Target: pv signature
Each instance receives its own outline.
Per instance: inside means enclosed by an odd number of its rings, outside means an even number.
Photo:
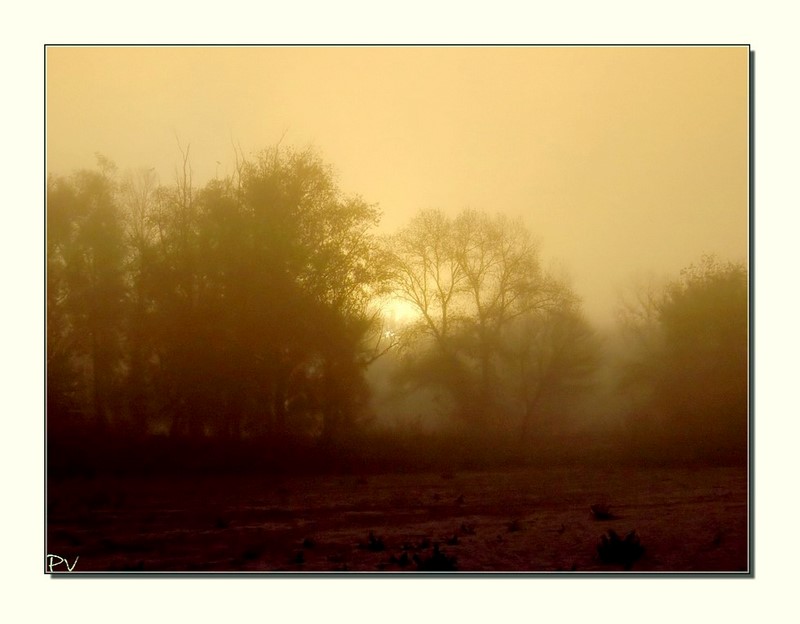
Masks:
[[[72,572],[77,564],[79,557],[77,555],[71,567],[67,559],[58,555],[51,554],[47,554],[46,558],[47,560],[47,566],[50,573],[54,572],[56,568],[62,564],[66,566],[66,572]]]

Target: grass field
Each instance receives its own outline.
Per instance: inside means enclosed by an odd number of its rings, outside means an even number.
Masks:
[[[63,557],[76,573],[122,571],[153,572],[269,572],[292,573],[329,572],[413,573],[426,572],[623,572],[745,572],[749,570],[747,470],[742,467],[642,468],[633,466],[610,468],[564,466],[477,471],[327,476],[107,477],[49,479],[47,498],[47,553]],[[597,545],[609,529],[623,536],[635,530],[644,551],[628,565],[600,557]],[[599,504],[608,506],[609,519],[598,519],[589,508]],[[53,571],[66,573],[66,564],[54,566]]]

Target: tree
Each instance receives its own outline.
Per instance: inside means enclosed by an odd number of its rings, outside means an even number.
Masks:
[[[279,429],[284,428],[288,396],[299,391],[316,394],[322,420],[322,434],[328,439],[355,420],[365,405],[363,369],[367,362],[366,339],[375,320],[372,302],[381,293],[385,279],[385,267],[372,230],[379,220],[379,211],[358,197],[346,196],[337,186],[331,169],[312,151],[297,152],[276,148],[264,151],[243,167],[242,184],[246,214],[253,220],[255,261],[260,267],[259,274],[269,282],[266,288],[255,285],[250,294],[260,304],[250,309],[268,311],[270,326],[253,327],[255,332],[266,330],[261,343],[271,365],[273,416]],[[264,272],[271,266],[275,273]]]
[[[159,184],[154,169],[141,169],[126,176],[120,185],[120,199],[123,215],[126,255],[125,264],[126,286],[127,291],[124,329],[125,347],[127,420],[130,427],[140,433],[147,430],[157,402],[152,382],[155,374],[152,358],[154,351],[152,320],[152,269],[155,257],[158,231],[157,211],[159,195]]]
[[[454,223],[456,241],[455,258],[464,276],[464,293],[471,310],[466,329],[466,337],[471,341],[480,372],[479,383],[478,408],[492,419],[492,411],[497,405],[496,390],[501,387],[495,368],[497,356],[501,354],[504,333],[516,319],[526,315],[530,317],[560,309],[573,304],[574,297],[565,286],[544,273],[540,266],[538,252],[527,230],[520,221],[513,221],[501,215],[491,218],[484,214],[469,210],[460,214]]]
[[[48,412],[54,425],[73,419],[140,431],[165,430],[176,436],[273,436],[311,432],[332,439],[365,415],[367,403],[364,369],[375,356],[376,303],[386,279],[385,262],[372,231],[380,216],[376,207],[340,191],[332,171],[314,152],[271,148],[249,159],[238,158],[235,175],[194,188],[187,146],[173,184],[162,187],[150,169],[116,179],[112,161],[99,157],[100,172],[79,172],[70,178],[52,177],[48,180],[47,251]]]
[[[664,442],[701,454],[745,455],[747,440],[748,388],[748,277],[745,265],[720,262],[716,257],[707,255],[685,269],[656,296],[650,298],[650,312],[636,317],[628,315],[629,331],[650,337],[647,341],[640,341],[636,356],[629,366],[627,385],[643,396],[639,408],[648,418],[647,427]]]
[[[518,318],[504,337],[506,358],[503,373],[509,393],[514,399],[520,412],[520,437],[525,440],[535,432],[544,435],[555,433],[560,429],[565,411],[570,401],[578,397],[590,381],[600,362],[600,347],[598,339],[576,303],[572,302],[557,308],[527,314]]]
[[[125,295],[123,229],[113,176],[114,166],[107,158],[97,156],[102,172],[80,171],[70,178],[51,177],[48,182],[48,276],[47,280],[48,358],[48,411],[58,419],[60,412],[82,413],[100,427],[109,425],[117,401],[122,330],[121,321]]]
[[[161,375],[175,434],[223,433],[234,437],[248,433],[281,436],[295,430],[306,415],[292,414],[298,394],[313,395],[326,437],[355,420],[362,407],[364,344],[374,317],[369,307],[381,287],[382,266],[371,229],[378,221],[378,210],[357,197],[347,197],[338,188],[330,168],[312,151],[296,152],[275,147],[240,162],[234,177],[213,180],[197,192],[183,183],[162,196],[165,207],[160,213],[157,257],[151,271]]]
[[[67,421],[76,419],[83,409],[80,393],[82,380],[78,365],[77,341],[68,305],[70,294],[67,278],[67,264],[73,237],[73,207],[75,203],[74,189],[65,180],[51,176],[48,180],[47,190],[48,204],[46,278],[46,301],[47,319],[46,344],[47,400],[48,417],[52,427],[68,426]]]
[[[419,313],[419,320],[412,330],[411,340],[417,347],[406,378],[420,378],[447,389],[461,419],[477,427],[508,420],[507,412],[512,409],[509,385],[528,383],[530,379],[511,381],[518,373],[530,377],[533,369],[526,364],[521,370],[508,364],[515,358],[528,362],[530,354],[524,356],[509,345],[511,336],[523,334],[532,346],[534,327],[540,328],[542,319],[556,320],[558,313],[578,310],[578,302],[566,284],[547,274],[541,267],[537,248],[521,222],[468,210],[451,220],[439,211],[422,211],[390,241],[394,294],[412,305]],[[528,412],[532,411],[534,403],[527,399]],[[555,375],[555,365],[546,368]],[[519,416],[527,423],[530,416]]]
[[[415,357],[409,362],[401,381],[416,383],[421,382],[444,387],[450,394],[462,418],[469,420],[474,403],[470,391],[474,386],[470,379],[470,372],[460,356],[456,339],[466,318],[463,297],[465,290],[465,276],[457,258],[454,223],[440,211],[426,210],[416,215],[407,226],[387,241],[387,247],[390,258],[392,286],[395,296],[409,303],[419,314],[419,321],[405,332],[405,344],[416,344]]]

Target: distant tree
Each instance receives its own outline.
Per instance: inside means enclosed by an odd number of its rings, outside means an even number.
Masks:
[[[378,210],[356,197],[346,197],[336,185],[331,169],[314,153],[274,148],[240,161],[234,177],[213,180],[199,191],[187,192],[182,184],[162,196],[167,208],[161,212],[152,281],[161,373],[176,434],[198,434],[206,430],[237,437],[248,432],[281,435],[294,429],[303,418],[291,412],[297,404],[313,405],[327,437],[356,419],[364,404],[362,379],[366,337],[373,323],[372,300],[380,293],[382,265],[371,229],[378,221]],[[294,400],[302,393],[308,400]]]
[[[601,361],[600,342],[576,302],[558,308],[527,314],[519,318],[504,336],[506,358],[502,376],[506,381],[509,393],[521,410],[520,435],[524,440],[535,433],[548,434],[560,431],[564,414],[571,400],[581,395],[586,389]]]
[[[410,304],[419,314],[419,321],[405,331],[405,344],[415,343],[414,358],[408,359],[405,373],[399,378],[402,383],[415,385],[419,383],[439,385],[449,392],[462,417],[470,421],[475,402],[471,393],[474,388],[472,372],[464,361],[456,340],[467,320],[463,302],[466,285],[465,275],[457,257],[454,222],[440,211],[426,210],[417,214],[407,226],[387,241],[392,272],[392,286],[396,296]]]
[[[287,397],[298,391],[316,394],[322,420],[322,434],[328,439],[357,419],[365,406],[363,374],[369,351],[365,342],[376,319],[372,303],[381,294],[385,280],[385,265],[372,230],[379,221],[379,211],[358,197],[346,196],[337,186],[332,170],[312,151],[297,152],[276,148],[262,152],[242,168],[243,206],[253,222],[255,258],[262,278],[268,277],[270,282],[250,293],[269,314],[270,326],[252,326],[272,367],[272,415],[278,428],[283,430],[287,416]]]
[[[71,297],[67,276],[67,264],[72,243],[75,217],[73,213],[75,200],[74,189],[66,180],[50,175],[47,186],[48,207],[46,269],[46,328],[47,407],[49,423],[54,428],[68,425],[67,421],[76,421],[85,408],[80,394],[83,380],[79,367],[80,352],[76,348],[78,344],[67,300]]]
[[[99,426],[108,426],[118,401],[119,367],[122,356],[122,317],[126,293],[124,275],[124,245],[121,213],[117,200],[113,164],[99,156],[102,172],[80,171],[70,178],[50,177],[48,184],[48,220],[47,237],[48,401],[53,417],[64,409],[74,413],[79,412]]]
[[[461,213],[454,222],[456,243],[455,256],[464,277],[465,304],[470,313],[466,319],[465,336],[478,365],[479,379],[478,409],[493,421],[499,416],[495,413],[500,403],[497,393],[503,386],[497,372],[498,359],[506,355],[503,350],[503,337],[515,320],[524,316],[535,317],[577,304],[574,296],[564,284],[557,281],[542,270],[537,249],[528,231],[519,220],[511,220],[501,215],[492,218],[476,211],[468,210]]]
[[[534,370],[531,359],[535,332],[543,339],[544,319],[550,319],[553,328],[559,315],[577,311],[579,303],[566,284],[547,274],[541,267],[538,251],[521,222],[468,210],[451,220],[439,211],[423,211],[390,240],[395,294],[412,305],[419,313],[419,320],[412,329],[410,339],[416,345],[404,378],[439,385],[448,391],[460,417],[473,425],[480,426],[509,420],[508,411],[519,410],[518,392],[510,387],[529,387]],[[529,397],[522,400],[530,413],[535,402]],[[527,341],[530,348],[526,354],[516,346]],[[547,374],[556,376],[555,359]],[[522,366],[510,365],[515,358]],[[531,417],[519,415],[527,423]],[[516,345],[510,344],[515,333]]]
[[[125,176],[120,185],[120,200],[122,209],[126,251],[125,268],[127,294],[124,318],[126,385],[127,426],[141,433],[147,430],[151,423],[157,401],[154,394],[153,381],[155,370],[153,362],[154,348],[152,325],[152,268],[156,253],[157,233],[157,213],[159,185],[154,169],[142,169]]]
[[[669,283],[658,295],[649,297],[649,311],[626,315],[628,334],[646,338],[637,340],[637,356],[628,364],[627,387],[639,396],[639,409],[648,420],[642,424],[663,442],[676,444],[697,453],[744,454],[746,449],[748,402],[748,275],[745,265],[720,262],[715,256],[703,256],[700,262],[682,270],[679,278]]]

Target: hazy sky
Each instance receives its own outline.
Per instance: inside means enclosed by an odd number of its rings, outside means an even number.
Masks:
[[[421,208],[436,207],[453,214],[466,207],[521,216],[541,242],[543,259],[565,269],[594,319],[610,319],[620,291],[637,275],[652,272],[673,275],[707,251],[738,262],[747,258],[748,214],[748,49],[743,47],[392,48],[47,48],[47,169],[58,174],[95,165],[95,151],[112,158],[122,170],[155,166],[163,183],[172,182],[179,155],[176,136],[190,151],[196,184],[232,171],[233,142],[249,153],[282,141],[297,148],[312,145],[337,170],[342,188],[381,206],[384,230],[394,231]]]

